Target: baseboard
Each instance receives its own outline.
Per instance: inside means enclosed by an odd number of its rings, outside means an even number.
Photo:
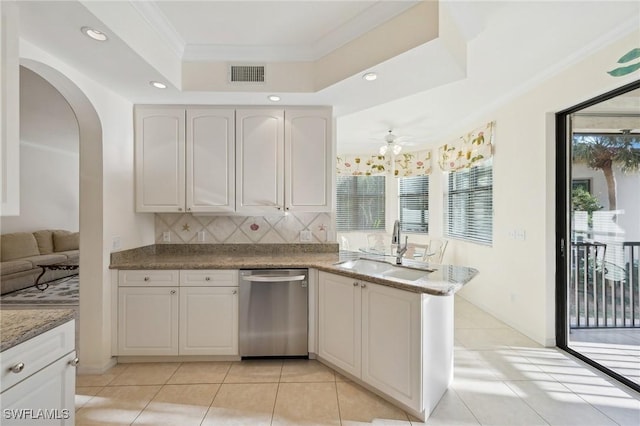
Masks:
[[[201,355],[192,355],[188,356],[185,355],[181,356],[117,356],[117,363],[136,363],[159,362],[192,362],[215,361],[239,361],[242,359],[238,356],[226,355],[213,356]]]
[[[82,364],[82,359],[79,363],[77,369],[79,375],[103,374],[104,373],[113,367],[118,363],[117,358],[111,357],[107,363],[102,366],[86,366]]]

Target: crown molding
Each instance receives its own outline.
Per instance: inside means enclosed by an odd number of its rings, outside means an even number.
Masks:
[[[129,2],[131,5],[140,15],[158,34],[162,38],[166,41],[179,58],[183,58],[185,50],[186,44],[185,42],[155,2],[149,1],[140,1],[130,0]]]

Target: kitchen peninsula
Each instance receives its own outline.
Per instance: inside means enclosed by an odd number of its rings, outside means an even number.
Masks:
[[[192,354],[224,356],[239,360],[237,341],[238,307],[238,270],[302,268],[309,270],[309,358],[315,358],[421,419],[428,417],[448,387],[453,376],[453,295],[477,274],[477,270],[461,266],[428,264],[406,260],[399,268],[392,259],[379,258],[364,261],[381,265],[381,273],[367,269],[350,268],[350,261],[363,259],[359,253],[338,251],[338,244],[172,244],[148,246],[111,254],[111,269],[118,271],[114,275],[114,313],[116,334],[113,354],[126,362],[130,356],[172,355],[182,358]],[[196,345],[185,343],[185,336],[202,336],[209,332],[215,334],[203,351],[193,352]],[[199,297],[209,297],[215,304],[208,308],[189,303]],[[152,344],[139,345],[139,340],[147,338],[150,330],[154,330]],[[140,313],[155,304],[159,309]],[[150,317],[149,324],[140,323]],[[165,339],[156,344],[165,332]]]

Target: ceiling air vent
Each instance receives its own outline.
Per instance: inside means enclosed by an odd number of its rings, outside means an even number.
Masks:
[[[234,83],[238,82],[245,83],[265,83],[265,66],[261,65],[230,65],[230,82]]]

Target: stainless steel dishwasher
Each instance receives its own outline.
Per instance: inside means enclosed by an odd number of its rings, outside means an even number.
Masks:
[[[239,349],[241,357],[297,357],[308,356],[308,269],[271,269],[269,270],[241,270],[239,285]]]

